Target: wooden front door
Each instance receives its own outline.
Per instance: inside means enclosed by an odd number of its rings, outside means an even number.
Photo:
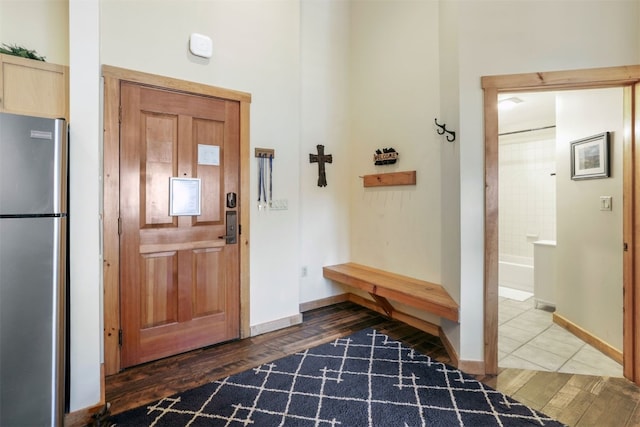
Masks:
[[[160,89],[124,82],[121,86],[120,211],[121,230],[120,239],[120,303],[122,338],[121,367],[126,367],[239,337],[239,288],[240,274],[239,245],[224,238],[228,233],[226,221],[229,215],[240,217],[239,207],[227,199],[234,198],[239,205],[240,138],[238,102]],[[196,178],[200,180],[200,215],[170,215],[170,178]],[[174,186],[173,198],[181,200],[185,195]],[[187,198],[189,209],[197,200],[190,191]],[[237,235],[237,226],[230,233]],[[188,181],[189,186],[199,181]]]

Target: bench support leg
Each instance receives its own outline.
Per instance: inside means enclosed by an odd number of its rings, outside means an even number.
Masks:
[[[392,317],[393,312],[393,308],[386,298],[377,295],[372,293],[369,293],[376,302],[384,311],[387,315],[388,317]]]

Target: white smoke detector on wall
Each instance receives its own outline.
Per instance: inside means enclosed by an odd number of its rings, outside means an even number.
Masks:
[[[205,58],[210,58],[212,55],[212,41],[210,37],[200,34],[196,33],[192,33],[190,37],[189,48],[193,55]]]

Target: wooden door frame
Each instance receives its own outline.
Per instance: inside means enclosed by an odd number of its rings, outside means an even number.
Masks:
[[[640,332],[640,267],[640,234],[635,218],[640,209],[637,205],[640,201],[640,149],[640,65],[566,71],[533,73],[482,77],[482,87],[484,91],[485,184],[484,309],[484,350],[485,370],[486,374],[498,374],[497,350],[498,336],[498,93],[510,92],[587,89],[609,87],[623,87],[624,96],[623,179],[623,239],[629,249],[623,253],[624,310],[623,321],[623,376],[640,385],[640,339],[635,332]]]
[[[119,175],[120,141],[119,128],[120,82],[125,81],[183,93],[213,97],[227,100],[238,101],[240,105],[240,212],[239,223],[242,227],[238,243],[240,247],[240,333],[241,339],[250,336],[249,311],[250,307],[249,258],[250,227],[249,190],[250,155],[249,128],[251,94],[125,69],[103,65],[102,74],[104,81],[104,100],[103,123],[104,128],[103,157],[103,278],[104,293],[103,298],[104,322],[104,375],[111,375],[120,371],[120,348],[119,344],[120,316],[119,283],[120,274],[118,221],[119,217]]]

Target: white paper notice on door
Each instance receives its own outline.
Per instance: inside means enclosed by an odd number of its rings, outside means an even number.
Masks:
[[[178,178],[170,177],[170,197],[169,216],[197,216],[201,214],[201,180],[198,178]]]
[[[198,144],[198,165],[211,165],[218,166],[220,163],[220,147],[218,146],[212,145]]]

